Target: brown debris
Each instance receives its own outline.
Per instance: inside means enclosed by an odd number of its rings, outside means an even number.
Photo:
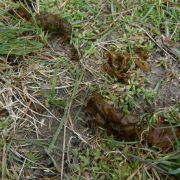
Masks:
[[[125,82],[130,78],[130,74],[128,71],[130,67],[131,61],[130,54],[127,52],[118,52],[110,51],[106,53],[108,60],[106,64],[103,64],[102,69],[111,76],[114,77],[115,77],[119,80],[121,80]],[[145,62],[148,58],[149,57],[146,51],[142,48],[134,48],[134,52],[137,54],[138,58],[136,58],[135,63],[140,69],[146,72],[150,71],[151,69],[148,63]]]
[[[134,48],[134,52],[139,56],[139,58],[143,60],[147,60],[149,57],[149,56],[146,50],[141,47],[137,48],[138,47]]]
[[[130,62],[130,55],[126,52],[121,53],[115,52],[111,52],[111,51],[107,53],[107,57],[109,58],[108,61],[108,63],[113,69],[123,73],[123,72],[127,72],[128,68],[129,70]]]
[[[64,40],[65,41],[69,42],[71,38],[72,28],[71,24],[66,20],[65,19],[58,16],[58,15],[47,13],[49,12],[41,12],[40,14],[36,14],[35,19],[36,17],[37,23],[37,24],[45,30],[57,35],[60,35]],[[10,9],[8,12],[13,15],[17,15],[16,16],[24,19],[30,21],[32,17],[30,11],[28,11],[28,8],[27,8],[23,5],[16,9]]]
[[[167,125],[166,124],[162,124],[158,126],[150,129],[148,135],[146,139],[148,144],[151,146],[154,146],[165,152],[166,152],[173,148],[175,142],[175,138],[180,139],[180,127],[174,128],[172,130],[172,127],[167,127]],[[174,130],[174,134],[173,132]]]
[[[150,66],[145,62],[143,61],[139,58],[138,57],[135,61],[136,66],[137,66],[142,70],[145,72],[147,72],[151,70]]]
[[[139,118],[137,116],[133,115],[125,114],[119,111],[104,101],[101,95],[94,93],[89,99],[86,108],[87,112],[91,113],[91,114],[95,115],[96,121],[97,124],[109,130],[114,134],[119,137],[123,138],[132,139],[137,139],[140,134],[141,131],[140,130],[138,127]]]
[[[71,38],[72,28],[71,24],[66,20],[63,18],[62,18],[55,14],[53,14],[46,12],[41,12],[40,14],[36,14],[35,17],[37,21],[37,24],[46,30],[47,30],[53,33],[63,36],[64,40],[66,41],[70,41]],[[13,0],[13,2],[21,2],[21,4],[19,8],[15,9],[10,9],[8,12],[13,15],[15,15],[19,17],[27,20],[31,20],[31,16],[32,17],[30,12],[33,11],[34,13],[34,8],[32,4],[34,4],[37,2],[34,0],[29,0],[25,1],[25,0],[20,1],[16,0]]]
[[[95,117],[95,123],[100,126],[106,129],[111,133],[115,135],[115,137],[134,140],[136,139],[140,139],[140,137],[143,131],[143,125],[139,125],[139,120],[138,116],[130,114],[125,114],[121,112],[103,100],[103,98],[100,94],[94,93],[89,99],[87,103],[86,110],[89,113],[94,115]],[[144,131],[145,139],[145,140],[149,146],[154,146],[164,152],[167,152],[173,148],[175,144],[175,138],[180,139],[180,127],[176,128],[172,128],[163,123],[159,123],[156,127],[151,127],[149,131],[149,132]]]
[[[57,15],[51,14],[47,12],[44,12],[36,15],[37,24],[43,28],[47,31],[51,32],[54,35],[62,36],[61,37],[65,43],[69,43],[71,39],[72,29],[72,27],[70,23],[64,19],[60,17]],[[69,58],[73,61],[79,61],[80,57],[78,52],[74,45],[72,44],[70,44],[71,57]]]
[[[138,67],[145,72],[147,72],[151,70],[151,69],[148,63],[145,62],[148,58],[149,57],[147,52],[143,48],[139,47],[140,48],[134,48],[134,52],[138,55],[138,57],[135,61],[136,66]]]
[[[72,27],[70,23],[66,20],[62,18],[57,15],[48,13],[49,12],[41,12],[40,14],[36,14],[35,19],[36,17],[37,23],[40,27],[42,27],[45,31],[49,31],[54,36],[60,36],[64,44],[70,43],[72,31]],[[8,12],[13,15],[17,16],[18,18],[22,18],[28,21],[31,21],[32,17],[30,13],[27,8],[23,5],[16,9],[10,9]],[[69,49],[70,47],[71,55],[70,59],[73,61],[79,61],[80,57],[78,50],[77,50],[73,44],[70,44]]]
[[[123,52],[123,53],[109,51],[107,54],[108,59],[107,63],[103,65],[103,70],[110,75],[110,76],[115,77],[120,80],[122,80],[126,82],[129,77],[129,74],[127,72],[130,66],[130,56],[127,52]]]
[[[72,28],[71,24],[69,22],[62,18],[57,15],[48,13],[49,12],[43,12],[41,13],[36,15],[37,24],[42,27],[44,28],[44,29],[59,35],[63,37],[65,41],[70,41],[71,38]]]

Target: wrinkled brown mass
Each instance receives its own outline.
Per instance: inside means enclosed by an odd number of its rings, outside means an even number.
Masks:
[[[151,70],[150,65],[146,62],[145,62],[148,58],[149,57],[147,51],[144,51],[146,50],[140,47],[138,48],[134,48],[134,52],[138,55],[138,57],[135,61],[136,66],[138,67],[145,72],[147,72]]]
[[[142,70],[145,72],[147,72],[151,70],[151,69],[148,63],[144,62],[142,59],[138,58],[135,60],[136,66],[137,66]]]
[[[113,52],[111,51],[107,53],[108,61],[108,63],[113,69],[123,73],[123,72],[127,72],[128,68],[129,70],[130,62],[130,57],[128,53],[126,52],[118,53],[120,52]]]
[[[116,77],[119,80],[126,82],[130,77],[130,73],[127,71],[130,69],[131,61],[130,54],[127,52],[122,52],[108,51],[106,54],[106,55],[108,59],[107,63],[104,63],[102,67],[103,70],[112,77]],[[145,60],[149,59],[147,58],[149,57],[147,52],[142,48],[134,48],[134,53],[138,56],[135,60],[135,63],[137,67],[138,67],[145,72],[147,72],[151,70],[150,66],[149,65]]]
[[[46,30],[52,33],[62,36],[64,40],[69,42],[71,38],[72,28],[71,24],[68,21],[61,17],[55,14],[53,14],[46,12],[40,12],[40,14],[36,14],[35,17],[38,25],[45,29]],[[16,15],[16,16],[24,19],[29,21],[32,17],[31,13],[30,12],[34,9],[30,6],[35,2],[33,1],[28,0],[26,5],[25,1],[21,1],[24,5],[21,4],[18,8],[14,9],[10,9],[8,12],[11,14]],[[14,0],[13,0],[15,2],[19,2]]]
[[[71,38],[72,28],[71,24],[69,22],[62,18],[57,15],[48,13],[49,12],[43,12],[41,13],[36,15],[37,24],[42,27],[46,30],[51,31],[49,32],[53,32],[59,35],[63,36],[64,40],[69,41],[70,41]]]
[[[180,127],[174,128],[170,127],[165,124],[162,124],[156,127],[153,127],[150,129],[146,140],[147,140],[147,142],[150,146],[154,146],[162,150],[163,151],[167,151],[173,148],[176,138],[179,139],[180,139]]]
[[[118,79],[126,82],[129,77],[129,74],[127,72],[130,66],[130,57],[128,53],[127,52],[123,52],[123,53],[109,51],[108,53],[107,51],[107,55],[108,59],[107,63],[103,65],[103,70],[110,75],[110,76],[115,77]]]
[[[135,49],[134,47],[134,51],[139,57],[140,58],[143,60],[145,60],[149,58],[149,56],[147,52],[144,48],[140,47],[136,47]]]
[[[79,53],[75,46],[72,44],[70,44],[71,37],[72,31],[72,27],[70,23],[68,21],[61,17],[55,14],[51,14],[47,12],[41,12],[40,14],[36,14],[36,16],[35,16],[37,24],[46,31],[50,32],[52,34],[50,35],[60,36],[63,41],[63,43],[71,45],[69,47],[71,54],[71,55],[70,59],[73,61],[79,61],[80,57]],[[28,21],[30,21],[32,20],[32,16],[28,8],[27,8],[23,5],[18,8],[14,9],[10,9],[8,12],[13,15],[14,15],[18,18],[22,18]]]
[[[101,126],[108,129],[109,130],[115,135],[130,139],[137,139],[139,135],[139,131],[140,133],[138,126],[139,119],[137,116],[133,115],[125,114],[119,111],[113,107],[103,100],[102,96],[98,94],[94,94],[89,98],[86,109],[89,113],[94,114],[96,119],[96,123]]]
[[[139,120],[138,116],[130,114],[125,114],[121,112],[103,100],[103,98],[100,94],[94,93],[89,99],[87,103],[86,110],[87,112],[92,114],[95,116],[95,120],[96,124],[106,129],[117,137],[123,139],[132,139],[130,140],[140,139],[140,135],[142,135],[143,129],[143,125],[139,125]],[[168,125],[162,123],[155,126],[156,127],[151,127],[148,132],[146,131],[145,130],[143,134],[148,145],[156,147],[162,151],[167,152],[173,148],[177,139],[180,139],[180,127],[174,128],[168,126]]]

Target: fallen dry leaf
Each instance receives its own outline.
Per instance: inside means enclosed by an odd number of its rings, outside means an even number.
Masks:
[[[175,142],[175,138],[180,139],[180,127],[175,128],[167,127],[167,125],[166,124],[162,124],[155,127],[153,127],[149,130],[147,138],[146,137],[147,142],[150,146],[154,146],[165,152],[166,152],[173,148]],[[174,134],[173,132],[174,130]]]
[[[94,115],[96,119],[96,123],[100,126],[101,126],[111,131],[111,132],[119,137],[124,138],[133,139],[137,139],[141,132],[138,126],[139,119],[138,116],[135,115],[125,114],[119,111],[115,108],[104,101],[101,95],[94,93],[89,99],[86,108],[87,112],[90,113]]]

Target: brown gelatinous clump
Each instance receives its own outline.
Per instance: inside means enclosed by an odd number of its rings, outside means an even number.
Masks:
[[[133,115],[125,114],[119,111],[104,101],[101,95],[94,93],[89,99],[86,108],[87,112],[92,114],[94,115],[96,119],[96,123],[100,126],[104,127],[105,128],[115,135],[121,138],[134,139],[138,139],[141,132],[140,128],[138,126],[139,119],[137,116]]]
[[[138,57],[135,61],[136,65],[137,66],[142,70],[145,72],[147,72],[151,70],[150,66],[148,65],[150,64],[148,64],[141,59],[139,58]]]
[[[126,82],[130,75],[127,72],[130,66],[130,57],[129,53],[125,52],[122,53],[109,51],[107,54],[108,59],[107,63],[103,65],[103,70],[111,76],[123,81]]]
[[[115,52],[111,52],[111,51],[107,53],[107,57],[109,58],[108,61],[108,63],[113,69],[123,73],[123,72],[127,72],[128,68],[129,70],[130,62],[130,57],[128,53],[126,52],[121,53]]]
[[[145,60],[149,58],[149,56],[147,52],[144,48],[140,47],[136,48],[138,47],[134,48],[134,51],[139,57],[140,58],[143,60]]]
[[[139,126],[139,120],[138,116],[129,114],[125,114],[119,111],[115,108],[103,100],[102,96],[96,93],[94,93],[89,99],[87,103],[86,110],[87,112],[92,114],[95,116],[95,120],[96,124],[108,130],[117,137],[123,139],[140,139],[140,135],[142,134],[143,130],[143,125]],[[154,127],[151,127],[148,132],[144,130],[145,140],[149,146],[154,146],[161,150],[161,151],[166,152],[170,151],[174,146],[176,141],[180,139],[180,127],[174,128],[170,127],[163,123],[161,123]]]
[[[145,62],[148,58],[149,57],[147,51],[144,51],[146,50],[140,47],[138,48],[134,48],[134,52],[138,55],[138,57],[135,61],[136,66],[138,67],[145,72],[147,72],[151,70],[151,69],[148,63],[146,62]]]
[[[60,36],[63,41],[63,43],[70,43],[72,31],[72,27],[70,23],[66,20],[62,18],[57,15],[48,13],[49,12],[43,12],[41,13],[36,15],[35,17],[38,25],[44,29],[46,31],[48,31],[53,34],[51,35]],[[18,18],[22,18],[28,21],[31,21],[32,17],[31,13],[30,13],[29,9],[26,8],[25,5],[23,5],[16,9],[10,9],[8,12],[13,15],[17,16]],[[71,53],[70,58],[73,61],[79,61],[80,57],[78,50],[77,50],[73,44],[70,44],[69,48]]]
[[[172,149],[174,145],[176,138],[179,139],[180,139],[180,127],[175,128],[169,127],[166,126],[168,125],[162,124],[156,127],[150,128],[146,139],[148,144],[151,146],[154,146],[158,148],[162,151],[166,152]]]
[[[48,13],[49,12],[43,12],[41,13],[36,15],[37,24],[46,30],[47,30],[54,33],[59,35],[63,37],[64,40],[69,42],[71,38],[72,28],[71,24],[69,22],[62,18],[57,15]]]

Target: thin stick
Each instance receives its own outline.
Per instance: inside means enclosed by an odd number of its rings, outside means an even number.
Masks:
[[[127,179],[128,180],[132,180],[134,176],[138,173],[138,171],[142,168],[143,164],[141,164]]]
[[[154,40],[153,38],[145,29],[141,28],[140,31],[143,31],[155,44],[162,50],[167,54],[170,56],[171,56],[172,59],[176,61],[176,59],[167,51]]]
[[[7,152],[6,141],[3,146],[2,155],[2,168],[1,166],[2,170],[2,178],[5,178],[6,172],[5,173],[6,169],[5,171],[6,167],[6,155],[7,157],[6,150]]]
[[[19,173],[17,180],[19,180],[21,176],[23,170],[27,159],[25,158],[24,162],[23,163],[22,167]]]
[[[40,8],[39,1],[39,0],[36,0],[37,9],[36,10],[39,15]]]
[[[64,163],[64,154],[65,150],[66,138],[66,130],[67,122],[67,118],[64,123],[64,132],[63,143],[62,156],[61,170],[61,180],[63,179]],[[69,112],[68,113],[69,115]]]

